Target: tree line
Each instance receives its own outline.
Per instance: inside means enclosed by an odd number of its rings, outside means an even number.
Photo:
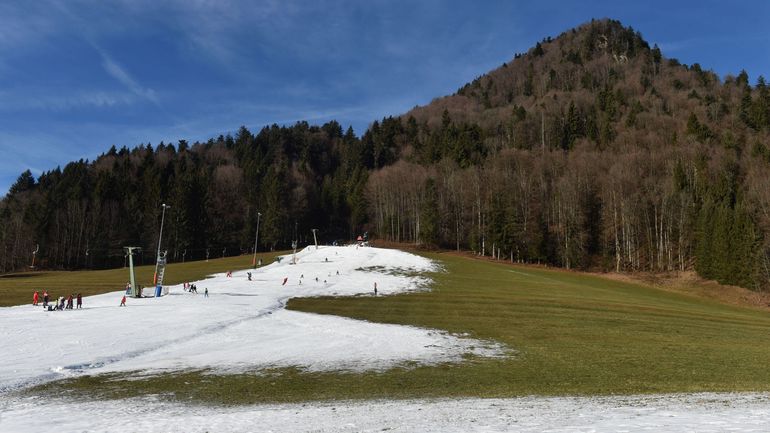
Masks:
[[[143,247],[141,262],[154,263],[161,221],[161,203],[172,206],[166,211],[162,250],[168,250],[171,261],[195,260],[253,252],[257,223],[259,218],[259,251],[285,248],[295,239],[306,240],[312,227],[322,229],[325,239],[348,238],[363,225],[366,213],[364,191],[369,169],[373,168],[375,149],[354,135],[350,128],[345,133],[336,121],[319,127],[300,122],[291,127],[267,126],[255,135],[242,127],[235,136],[221,136],[204,143],[144,144],[132,149],[113,147],[93,161],[77,161],[44,173],[36,179],[29,171],[23,172],[0,204],[0,271],[5,272],[30,267],[33,252],[38,245],[37,261],[39,266],[62,269],[115,267],[124,264],[123,246]]]

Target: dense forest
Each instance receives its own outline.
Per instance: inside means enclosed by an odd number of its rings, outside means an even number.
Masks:
[[[154,262],[161,222],[162,202],[170,206],[164,217],[163,247],[171,261],[195,260],[253,252],[257,222],[259,222],[259,250],[283,249],[295,239],[305,242],[311,228],[320,228],[325,239],[350,238],[351,230],[361,227],[366,220],[365,191],[368,171],[374,167],[362,148],[362,141],[349,129],[345,134],[338,123],[331,122],[319,127],[302,122],[290,127],[270,126],[255,135],[242,127],[235,137],[228,136],[190,145],[183,140],[176,144],[141,145],[132,149],[113,147],[92,162],[78,161],[42,174],[37,180],[27,170],[18,178],[3,201],[0,240],[3,246],[0,269],[8,271],[29,266],[33,250],[39,245],[38,266],[64,269],[121,266],[124,262],[123,245],[143,247],[141,262]]]
[[[110,150],[93,161],[77,161],[35,177],[25,171],[0,204],[0,273],[28,267],[37,244],[39,266],[66,269],[118,266],[123,263],[122,245],[143,246],[145,262],[153,262],[163,203],[172,205],[165,216],[164,247],[176,261],[245,253],[252,250],[259,212],[259,250],[287,247],[294,238],[306,244],[312,228],[319,228],[322,240],[349,239],[367,229],[376,238],[448,248],[467,249],[504,260],[586,269],[651,272],[695,269],[701,276],[754,289],[768,288],[770,275],[770,90],[761,76],[752,82],[746,72],[721,78],[697,64],[687,65],[665,57],[657,46],[650,46],[639,33],[612,20],[598,20],[544,40],[525,53],[465,85],[456,92],[403,115],[375,121],[360,138],[334,121],[318,127],[302,122],[290,127],[269,126],[254,134],[246,129],[202,143],[157,144]]]

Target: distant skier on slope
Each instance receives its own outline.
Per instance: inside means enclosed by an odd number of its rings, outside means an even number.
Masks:
[[[78,293],[77,296],[77,309],[81,309],[82,307],[82,297],[81,293]]]
[[[283,279],[282,286],[286,285],[287,281],[288,281],[288,277],[286,277]]]
[[[126,297],[127,296],[123,295],[121,302],[119,306],[121,307],[125,307],[126,305]]]
[[[39,297],[38,291],[34,291],[33,297],[33,301],[32,305],[34,306],[36,306],[38,305]]]

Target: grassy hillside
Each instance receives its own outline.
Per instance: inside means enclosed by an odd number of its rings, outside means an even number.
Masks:
[[[93,271],[73,271],[29,272],[0,275],[0,307],[31,303],[34,290],[47,289],[54,300],[57,296],[80,292],[85,296],[123,289],[129,277],[128,268],[117,269]],[[191,262],[169,264],[165,274],[164,282],[169,285],[203,279],[208,275],[229,270],[244,269],[251,266],[253,256],[249,255]],[[154,264],[135,267],[137,285],[152,286]],[[257,254],[265,264],[271,263],[276,255],[282,254],[273,252]]]
[[[765,312],[721,304],[707,300],[638,285],[562,271],[518,267],[443,254],[430,256],[443,262],[447,271],[434,275],[436,282],[433,292],[382,297],[292,299],[290,309],[338,315],[374,321],[437,328],[503,342],[516,351],[507,359],[470,359],[461,365],[396,369],[375,373],[334,373],[312,374],[283,369],[260,374],[212,376],[197,372],[127,381],[120,376],[82,378],[58,383],[31,392],[81,394],[85,396],[118,397],[157,393],[178,399],[223,404],[351,398],[396,398],[469,396],[498,397],[528,395],[622,394],[664,392],[726,391],[770,391],[770,373],[765,365],[770,356],[770,345],[763,344],[770,330],[770,318]]]

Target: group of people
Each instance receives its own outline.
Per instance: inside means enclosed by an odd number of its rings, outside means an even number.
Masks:
[[[50,304],[50,296],[46,289],[42,291],[42,307],[49,310],[59,310],[59,311],[67,309],[82,309],[82,297],[81,293],[71,294],[65,298],[64,296],[60,296],[57,300]],[[38,306],[40,303],[41,294],[36,290],[33,294],[33,306]]]
[[[183,283],[183,290],[192,293],[198,293],[197,288],[198,287],[194,284],[187,283]]]
[[[197,287],[195,284],[192,284],[188,282],[184,282],[186,283],[183,283],[183,290],[192,293],[198,294]],[[208,297],[208,288],[204,288],[204,297]]]

